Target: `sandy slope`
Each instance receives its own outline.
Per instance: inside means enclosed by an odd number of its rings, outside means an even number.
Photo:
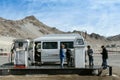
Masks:
[[[0,51],[0,53],[9,53],[13,39],[16,39],[12,37],[8,37],[0,36],[0,49],[3,49],[3,51]]]

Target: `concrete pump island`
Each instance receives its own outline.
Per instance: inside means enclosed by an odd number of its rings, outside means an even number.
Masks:
[[[102,65],[91,65],[93,66],[86,65],[86,60],[85,47],[87,45],[84,39],[81,35],[77,34],[50,34],[37,38],[33,40],[27,39],[15,39],[13,42],[10,57],[10,63],[7,63],[0,66],[0,75],[16,75],[35,74],[51,74],[49,75],[56,74],[70,74],[89,75],[99,75],[101,74],[103,69],[101,66]],[[108,66],[110,77],[112,74],[112,67],[110,66]],[[66,55],[67,50],[71,52],[70,53],[69,55]],[[61,54],[62,52],[62,56]]]

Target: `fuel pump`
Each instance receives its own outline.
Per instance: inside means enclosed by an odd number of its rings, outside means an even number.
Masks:
[[[14,67],[23,68],[29,67],[28,66],[28,44],[29,46],[28,40],[14,40],[14,48],[13,46],[14,50],[13,48],[14,58]]]
[[[85,66],[85,47],[83,39],[78,39],[76,40],[75,41],[74,47],[75,59],[75,68],[84,68]]]

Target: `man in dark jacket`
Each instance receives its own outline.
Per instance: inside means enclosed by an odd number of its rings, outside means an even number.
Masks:
[[[101,52],[102,56],[102,63],[103,69],[106,69],[107,67],[107,62],[108,56],[108,52],[104,46],[101,46],[102,50],[102,54]]]
[[[68,67],[72,66],[72,52],[68,47],[66,50],[66,55],[67,63]]]

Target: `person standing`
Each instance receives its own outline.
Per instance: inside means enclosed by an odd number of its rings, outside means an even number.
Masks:
[[[65,47],[62,43],[60,50],[60,67],[63,68],[64,66],[65,53],[64,49]]]
[[[103,69],[106,69],[107,67],[107,62],[108,56],[108,52],[104,46],[101,46],[102,50],[102,54],[101,52],[102,58],[102,65]]]
[[[67,65],[68,67],[72,66],[72,51],[68,48],[66,49],[66,53]]]
[[[94,65],[93,60],[93,51],[90,46],[89,44],[87,47],[88,48],[87,51],[88,56],[89,60],[89,66],[93,66]]]

